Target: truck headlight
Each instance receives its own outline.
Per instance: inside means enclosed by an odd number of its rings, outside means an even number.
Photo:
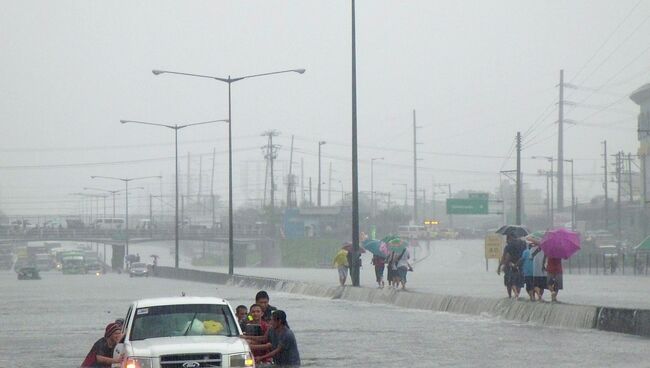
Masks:
[[[254,367],[255,363],[252,355],[249,351],[244,353],[234,354],[230,355],[230,367]]]
[[[122,368],[152,368],[152,362],[151,358],[133,357],[129,357],[124,359],[122,364]]]

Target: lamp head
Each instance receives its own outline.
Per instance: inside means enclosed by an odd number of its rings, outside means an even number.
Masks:
[[[154,69],[153,71],[152,69],[152,73],[155,75],[158,75],[164,73],[164,71]]]
[[[295,71],[300,74],[304,74],[306,70],[307,69],[296,69]]]
[[[124,120],[120,120],[120,123],[123,124],[129,123],[127,122],[129,121]]]

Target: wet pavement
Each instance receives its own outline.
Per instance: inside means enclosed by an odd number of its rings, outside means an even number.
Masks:
[[[640,367],[650,361],[650,351],[644,338],[594,330],[574,330],[563,328],[552,328],[482,316],[471,316],[405,309],[383,305],[351,302],[271,292],[271,303],[287,312],[289,322],[297,337],[304,367],[319,367],[377,366],[386,367],[499,367],[519,365],[534,367]],[[180,295],[182,291],[193,296],[217,296],[229,299],[233,306],[240,304],[250,305],[257,290],[152,278],[130,278],[124,274],[90,275],[63,275],[57,271],[43,272],[41,281],[18,281],[14,272],[1,271],[0,284],[3,296],[0,301],[0,367],[77,367],[95,340],[102,335],[105,324],[125,314],[131,300],[147,297]]]

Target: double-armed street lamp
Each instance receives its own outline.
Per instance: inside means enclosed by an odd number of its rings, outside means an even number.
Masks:
[[[85,187],[82,189],[86,190],[90,190],[103,192],[111,194],[112,196],[113,206],[112,204],[113,212],[113,216],[111,217],[115,218],[116,217],[115,210],[116,206],[115,205],[115,197],[117,193],[120,193],[125,191],[124,189],[116,190],[110,190],[99,188],[89,187]],[[134,187],[136,188],[131,188],[132,190],[135,189],[146,189],[143,187]]]
[[[531,159],[540,159],[548,161],[550,164],[550,171],[547,175],[547,202],[548,200],[547,210],[549,214],[549,226],[551,229],[554,225],[554,206],[553,202],[554,192],[554,164],[555,158],[551,156],[532,156]],[[550,179],[550,184],[548,183]]]
[[[129,253],[129,228],[128,205],[128,200],[129,182],[134,181],[147,179],[152,178],[161,178],[161,176],[151,176],[128,178],[123,178],[104,176],[91,176],[91,179],[101,178],[102,179],[116,180],[121,181],[125,183],[125,191],[124,189],[125,195],[125,253],[128,257]]]
[[[550,197],[548,194],[549,191],[547,186],[547,195],[549,202],[551,221],[551,228],[553,225],[553,215],[554,211],[553,204],[553,179],[556,174],[554,171],[554,167],[553,163],[558,160],[551,156],[532,156],[531,159],[544,159],[551,163],[551,170],[547,178],[551,177],[550,178]],[[575,196],[574,173],[574,159],[564,159],[561,161],[572,164],[571,165],[571,227],[575,232],[576,226],[576,203]]]
[[[79,196],[83,198],[93,198],[97,199],[99,198],[103,198],[103,204],[104,218],[106,214],[106,203],[105,201],[106,197],[105,195],[76,192],[77,193],[70,193],[70,195]],[[97,200],[95,203],[95,214],[96,218],[99,217],[99,205]],[[89,209],[90,209],[89,222],[90,223],[92,223],[93,219],[92,218],[92,202],[90,202]],[[83,203],[82,201],[82,205],[83,207]]]
[[[227,119],[216,120],[201,122],[186,124],[163,124],[139,121],[127,120],[119,120],[123,124],[129,123],[147,125],[162,127],[174,130],[175,142],[175,268],[179,268],[179,222],[178,215],[179,211],[178,172],[178,131],[181,129],[198,125],[218,123],[223,122],[228,122]]]
[[[292,69],[286,70],[235,77],[220,77],[180,72],[161,70],[152,70],[153,75],[168,74],[172,74],[192,77],[205,78],[214,80],[228,84],[228,139],[229,173],[228,177],[229,183],[229,204],[228,208],[229,226],[229,275],[234,275],[234,269],[233,212],[232,161],[232,130],[231,87],[232,83],[247,79],[271,75],[286,73],[296,73],[303,74],[306,69]]]

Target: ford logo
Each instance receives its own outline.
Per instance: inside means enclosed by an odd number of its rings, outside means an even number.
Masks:
[[[182,367],[185,368],[196,368],[200,367],[200,363],[195,361],[188,361],[184,363],[183,362]]]

